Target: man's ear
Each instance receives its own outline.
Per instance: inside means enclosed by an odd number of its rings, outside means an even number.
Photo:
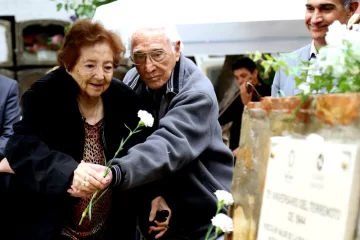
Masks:
[[[359,2],[358,1],[354,1],[350,4],[349,11],[350,17],[355,13],[359,6]]]
[[[180,53],[181,41],[177,41],[174,46],[175,51],[176,61],[178,61],[180,57]]]

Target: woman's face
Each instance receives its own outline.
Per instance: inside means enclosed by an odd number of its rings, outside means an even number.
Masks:
[[[98,43],[92,46],[85,46],[80,49],[80,55],[78,60],[76,64],[70,73],[80,87],[81,94],[86,96],[90,98],[98,98],[109,87],[113,74],[114,69],[113,64],[113,53],[108,43]]]

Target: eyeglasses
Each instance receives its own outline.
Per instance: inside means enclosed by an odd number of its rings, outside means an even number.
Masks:
[[[134,53],[131,57],[130,55],[130,59],[134,65],[141,65],[146,63],[146,59],[148,56],[152,63],[156,62],[160,62],[163,61],[167,53],[165,51],[157,50],[155,51],[154,51],[146,53]]]

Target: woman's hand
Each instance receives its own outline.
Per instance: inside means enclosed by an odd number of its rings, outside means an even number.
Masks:
[[[92,168],[89,164],[82,161],[74,172],[74,175],[71,188],[68,191],[72,196],[79,197],[87,196],[92,194],[98,189],[102,189],[106,186],[102,183],[104,180],[103,173],[97,171]]]
[[[98,189],[104,189],[110,185],[112,178],[112,173],[109,168],[108,173],[105,178],[103,177],[106,170],[106,166],[95,164],[86,163],[82,161],[74,172],[74,176],[72,185],[68,192],[74,197],[85,197],[90,195],[94,193]]]
[[[15,173],[10,166],[8,160],[5,158],[3,158],[0,162],[0,172],[15,174]]]
[[[150,222],[154,221],[157,225],[158,226],[150,226],[149,233],[150,235],[152,231],[156,232],[160,232],[155,236],[155,239],[158,239],[162,237],[168,229],[169,227],[169,221],[171,217],[171,211],[163,197],[159,196],[152,200],[151,205],[151,210],[150,214],[149,219]],[[156,213],[161,210],[166,210],[169,212],[169,216],[167,217],[165,222],[161,222],[155,221]]]

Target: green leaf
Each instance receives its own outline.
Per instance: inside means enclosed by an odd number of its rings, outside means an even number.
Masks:
[[[127,129],[131,132],[133,131],[125,124],[124,124]]]
[[[255,52],[253,61],[256,62],[261,59],[262,55],[258,50],[257,52]]]
[[[134,133],[134,134],[142,131],[142,129],[138,129],[140,130],[136,130]]]
[[[281,60],[277,61],[277,63],[279,66],[283,66],[286,67],[284,66],[288,67],[288,65],[284,60]]]
[[[80,6],[79,4],[76,10],[75,8],[75,12],[78,17],[81,17],[92,18],[95,13],[96,9],[93,5],[80,4]]]
[[[271,61],[275,61],[274,60],[270,55],[266,54],[264,56],[267,60]]]
[[[302,78],[301,78],[297,76],[294,77],[294,78],[296,85],[297,86],[298,86],[303,82]]]
[[[57,11],[60,11],[63,5],[62,3],[59,3],[56,5]]]
[[[254,57],[252,53],[248,53],[248,56],[252,61]]]
[[[290,69],[288,68],[284,68],[283,70],[288,77],[290,74]]]
[[[71,25],[68,25],[64,27],[64,33],[65,33],[69,30],[70,26]]]
[[[65,4],[64,7],[65,10],[68,11],[68,4]]]

